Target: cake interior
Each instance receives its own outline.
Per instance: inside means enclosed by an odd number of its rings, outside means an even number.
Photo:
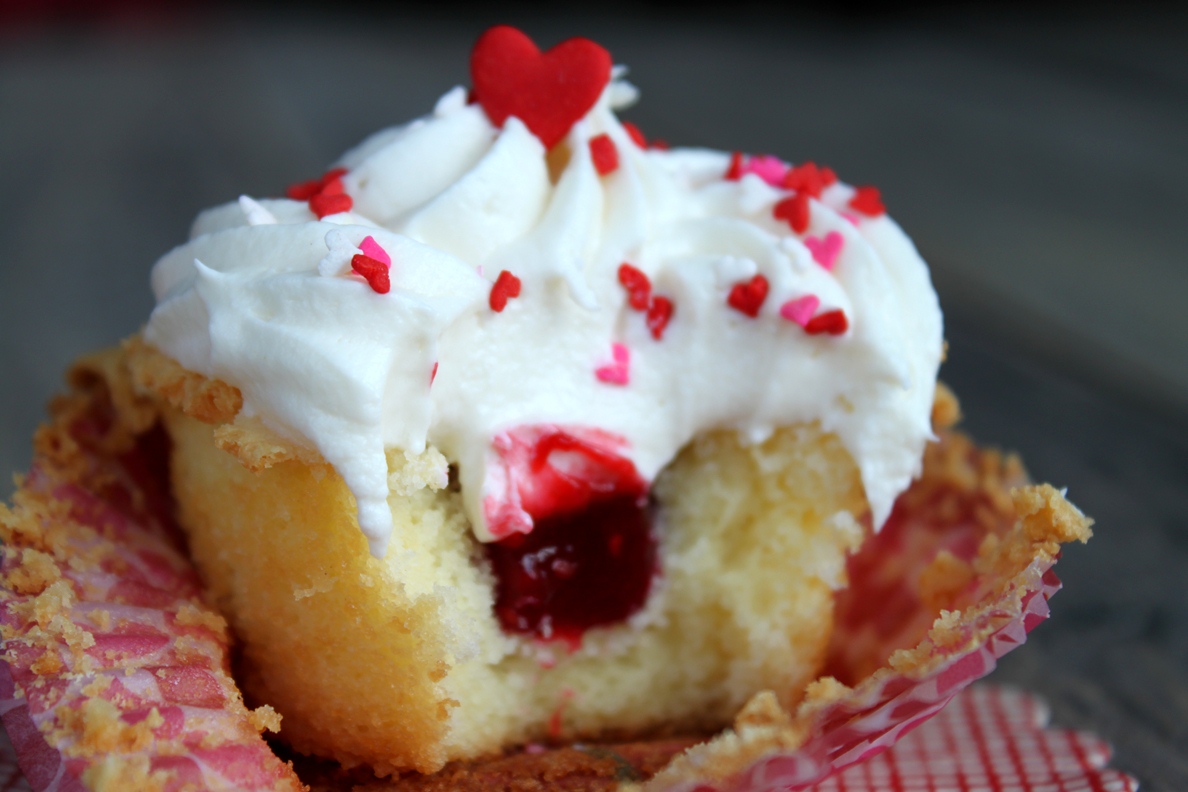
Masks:
[[[861,541],[866,506],[858,470],[836,437],[809,425],[782,429],[760,444],[743,444],[734,432],[709,433],[690,444],[653,484],[654,526],[661,563],[646,605],[625,623],[588,630],[579,647],[507,633],[493,613],[495,579],[463,513],[459,494],[430,473],[443,462],[432,448],[419,458],[389,452],[394,537],[385,559],[372,558],[355,521],[353,499],[332,467],[292,457],[252,471],[220,446],[216,428],[168,408],[163,412],[173,441],[172,478],[182,524],[213,599],[230,620],[244,646],[244,689],[284,715],[282,736],[300,750],[385,772],[435,770],[448,760],[478,756],[528,742],[707,732],[724,727],[753,695],[768,689],[790,707],[819,670],[830,633],[833,591],[844,583],[845,554]]]

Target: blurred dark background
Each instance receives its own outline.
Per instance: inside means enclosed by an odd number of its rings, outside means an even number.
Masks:
[[[1137,774],[1151,792],[1188,789],[1188,193],[1188,7],[1177,5],[753,3],[663,5],[656,3],[217,4],[128,0],[109,2],[0,0],[0,472],[26,467],[31,434],[70,359],[135,331],[152,309],[147,272],[157,257],[182,240],[196,211],[240,195],[277,195],[288,182],[308,177],[371,131],[427,113],[440,93],[466,80],[467,51],[477,34],[493,22],[517,23],[545,47],[575,34],[595,38],[630,68],[643,100],[626,114],[650,135],[678,144],[772,153],[830,164],[848,181],[879,185],[891,211],[929,259],[945,311],[951,357],[942,374],[964,400],[967,428],[982,441],[1020,451],[1035,477],[1069,488],[1070,497],[1098,520],[1095,540],[1067,552],[1058,569],[1068,588],[1052,602],[1055,616],[996,672],[996,679],[1037,690],[1052,701],[1058,724],[1097,731],[1116,745],[1118,766]]]

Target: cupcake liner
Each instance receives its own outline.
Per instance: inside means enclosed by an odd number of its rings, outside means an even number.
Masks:
[[[277,758],[258,732],[279,719],[267,709],[248,711],[230,674],[229,639],[225,622],[203,602],[200,581],[167,527],[168,502],[149,474],[160,467],[160,437],[151,432],[124,450],[103,446],[112,440],[113,417],[103,400],[85,399],[60,407],[57,423],[39,433],[35,465],[14,498],[14,507],[0,512],[3,546],[0,617],[4,638],[4,663],[0,665],[0,711],[23,772],[33,790],[133,789],[192,790],[294,790],[302,788],[291,769]]]
[[[1103,741],[1089,734],[1063,729],[1047,729],[1050,712],[1043,702],[1021,691],[979,684],[958,695],[942,713],[899,741],[892,749],[835,774],[812,788],[816,792],[890,792],[894,790],[947,790],[963,792],[1136,792],[1139,783],[1123,773],[1105,768],[1111,751]]]
[[[0,520],[3,548],[0,615],[5,651],[0,670],[0,713],[32,789],[136,788],[157,782],[165,790],[300,789],[297,775],[259,735],[280,720],[268,707],[248,711],[230,674],[229,639],[224,621],[203,602],[200,584],[170,521],[163,435],[124,392],[99,377],[76,379],[76,394],[55,404],[55,421],[38,435],[34,467]],[[1018,461],[979,449],[960,434],[945,431],[926,453],[923,475],[899,500],[889,521],[848,561],[849,587],[837,597],[835,629],[824,678],[813,684],[795,713],[782,712],[771,697],[758,696],[740,715],[733,730],[679,754],[646,784],[646,789],[748,792],[805,788],[884,751],[936,713],[966,686],[993,670],[997,658],[1024,642],[1027,632],[1048,616],[1047,600],[1061,586],[1052,571],[1061,542],[1088,538],[1087,521],[1050,486],[1029,487]],[[320,788],[334,788],[334,775],[314,764]]]

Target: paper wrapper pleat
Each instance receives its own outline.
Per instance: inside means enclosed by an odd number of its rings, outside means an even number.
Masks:
[[[34,790],[70,791],[88,789],[135,790],[296,790],[302,788],[290,767],[279,760],[259,733],[278,719],[269,710],[247,711],[230,672],[229,638],[224,620],[204,603],[198,576],[178,545],[170,523],[166,483],[155,474],[165,468],[165,437],[159,428],[134,436],[115,433],[115,415],[101,389],[58,404],[58,421],[38,433],[35,464],[17,492],[13,507],[0,513],[3,548],[0,618],[4,639],[4,663],[0,664],[0,695],[4,726],[17,752],[21,769]]]

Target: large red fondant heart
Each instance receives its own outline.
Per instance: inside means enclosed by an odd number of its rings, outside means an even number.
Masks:
[[[595,103],[610,79],[612,61],[608,51],[592,41],[582,38],[569,39],[542,53],[527,35],[511,26],[496,26],[486,31],[478,40],[471,54],[471,71],[474,96],[494,124],[501,127],[510,115],[519,118],[548,148],[552,148]]]

